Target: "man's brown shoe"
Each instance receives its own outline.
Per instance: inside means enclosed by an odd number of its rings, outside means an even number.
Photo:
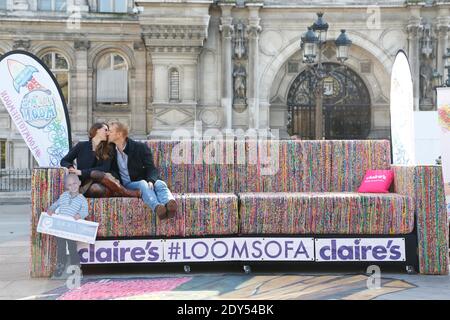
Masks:
[[[156,206],[155,211],[157,215],[160,220],[164,220],[167,219],[167,211],[165,206],[160,204]]]
[[[168,200],[170,201],[166,204],[167,210],[167,216],[169,219],[174,218],[177,212],[178,206],[176,201],[172,199],[173,200]]]

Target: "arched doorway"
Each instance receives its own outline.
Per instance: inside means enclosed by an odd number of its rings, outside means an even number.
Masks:
[[[366,139],[370,132],[371,116],[369,91],[359,75],[355,72],[348,68],[342,68],[339,64],[333,63],[324,63],[323,68],[328,72],[332,72],[331,75],[323,80],[323,124],[324,132],[321,134],[327,139]],[[314,139],[315,135],[315,115],[316,101],[314,92],[317,85],[317,81],[310,71],[306,70],[298,75],[289,89],[287,101],[288,111],[288,131],[290,135],[296,135],[304,139]]]

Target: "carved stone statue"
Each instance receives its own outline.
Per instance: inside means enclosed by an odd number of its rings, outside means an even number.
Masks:
[[[432,73],[433,72],[431,66],[425,61],[421,63],[420,68],[420,98],[421,102],[428,103],[432,103],[431,99],[433,98],[432,91],[433,89],[431,85]]]
[[[234,73],[233,71],[234,83],[234,93],[235,101],[241,102],[245,102],[246,96],[246,71],[244,66],[240,63],[236,65],[235,64]]]

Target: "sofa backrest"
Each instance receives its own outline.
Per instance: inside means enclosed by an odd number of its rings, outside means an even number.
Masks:
[[[244,192],[331,192],[356,191],[367,169],[389,169],[391,161],[389,140],[383,140],[277,140],[259,141],[254,140],[220,141],[192,140],[188,141],[150,140],[147,143],[152,150],[155,163],[160,170],[161,176],[175,193]]]
[[[278,155],[274,157],[278,163],[272,168],[277,169],[274,174],[266,174],[261,170],[264,157],[258,152],[259,157],[256,165],[249,163],[242,165],[236,165],[236,178],[237,192],[332,192],[357,191],[367,169],[390,169],[390,145],[388,140],[323,140],[319,141],[297,140],[282,140],[273,142],[267,142],[266,144],[276,143],[271,152],[278,150]],[[258,145],[258,150],[273,148],[263,145]]]
[[[235,193],[235,178],[233,154],[234,154],[234,142],[229,143],[199,140],[182,141],[162,140],[150,140],[146,142],[152,150],[155,165],[159,168],[161,177],[165,180],[173,192],[178,193]]]

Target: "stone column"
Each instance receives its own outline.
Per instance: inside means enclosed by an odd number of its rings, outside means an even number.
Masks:
[[[146,95],[147,91],[146,87],[147,71],[147,64],[145,46],[143,42],[136,41],[133,45],[136,63],[136,68],[134,72],[134,80],[132,75],[132,81],[134,81],[134,91],[131,91],[132,87],[130,85],[130,93],[134,93],[131,116],[131,125],[132,125],[134,134],[145,139],[147,133],[146,122],[146,107],[147,97]]]
[[[75,42],[74,45],[76,52],[76,91],[75,100],[72,104],[72,108],[74,117],[72,125],[75,134],[84,135],[85,136],[88,129],[92,123],[92,111],[89,107],[89,101],[88,88],[91,84],[88,81],[88,51],[90,47],[90,41],[80,40]]]
[[[437,69],[439,73],[443,76],[444,82],[447,78],[445,72],[444,65],[444,61],[443,57],[446,52],[446,48],[450,47],[449,46],[448,35],[448,30],[450,22],[450,17],[449,19],[450,14],[448,5],[447,7],[440,8],[439,12],[439,16],[437,20],[436,29],[437,38],[438,38],[436,54],[437,62]]]
[[[411,68],[413,83],[414,109],[415,111],[419,111],[420,93],[420,74],[419,76],[420,68],[420,46],[419,42],[423,29],[420,16],[417,16],[417,11],[414,11],[407,27],[408,37],[408,56]]]
[[[249,46],[248,63],[249,68],[248,73],[248,86],[247,93],[249,108],[249,129],[257,129],[260,127],[259,106],[259,87],[258,83],[259,77],[259,35],[262,29],[259,23],[260,20],[258,12],[261,5],[249,6],[249,25],[247,29],[248,31]]]
[[[226,121],[225,128],[228,129],[232,129],[232,118],[233,112],[232,107],[233,99],[232,76],[233,71],[232,60],[232,39],[234,31],[234,28],[232,24],[231,10],[232,6],[228,5],[221,5],[222,15],[220,29],[222,33],[222,77],[223,81],[221,105],[224,111]]]

